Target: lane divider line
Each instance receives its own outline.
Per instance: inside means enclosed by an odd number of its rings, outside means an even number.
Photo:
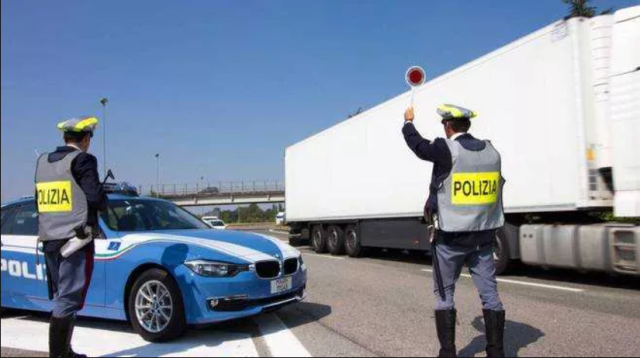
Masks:
[[[262,335],[261,337],[265,342],[272,357],[311,357],[311,355],[293,333],[288,328],[276,314],[266,314],[254,318],[254,320],[258,326]]]
[[[500,283],[512,284],[517,285],[533,287],[549,289],[557,290],[576,293],[584,293],[586,290],[558,286],[552,285],[540,284],[528,282],[518,281],[506,279],[499,278],[496,280]],[[422,269],[423,272],[433,273],[433,269]],[[467,278],[472,278],[472,276],[468,274],[463,274],[460,276]]]
[[[270,229],[269,232],[271,233],[285,235],[289,235],[289,232],[280,231],[272,229]]]

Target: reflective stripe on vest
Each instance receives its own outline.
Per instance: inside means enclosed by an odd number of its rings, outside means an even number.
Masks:
[[[473,232],[497,229],[504,226],[504,218],[502,196],[504,181],[501,174],[501,160],[500,155],[488,141],[486,147],[481,151],[471,151],[466,149],[458,142],[447,139],[446,142],[451,152],[452,158],[452,172],[442,184],[437,194],[439,227],[446,232]]]
[[[61,160],[50,164],[46,153],[39,158],[36,173],[36,186],[39,228],[40,240],[44,242],[69,239],[75,237],[77,230],[82,229],[86,226],[88,211],[88,205],[86,196],[74,178],[72,172],[72,164],[81,151],[71,152]]]

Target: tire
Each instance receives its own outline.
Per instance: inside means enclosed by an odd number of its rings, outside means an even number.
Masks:
[[[298,237],[294,238],[289,238],[289,245],[293,247],[298,247],[302,246],[302,239]]]
[[[346,251],[345,248],[345,238],[344,231],[340,227],[336,226],[331,226],[328,230],[328,235],[327,240],[328,250],[332,256],[339,256],[344,255]]]
[[[345,234],[345,244],[346,252],[348,256],[353,258],[357,258],[362,256],[364,251],[361,245],[361,242],[359,234],[358,229],[355,225],[351,225],[346,228]]]
[[[320,224],[312,229],[312,246],[314,250],[317,254],[325,254],[328,252],[327,241],[327,233]]]
[[[494,257],[496,269],[496,275],[503,275],[508,272],[511,261],[509,256],[510,256],[509,242],[503,229],[501,229],[496,232],[496,238],[494,248],[495,250]]]
[[[152,269],[145,272],[137,279],[132,287],[128,300],[128,308],[129,318],[134,329],[144,340],[153,343],[162,343],[174,340],[182,336],[186,332],[187,328],[186,320],[183,301],[180,289],[172,277],[165,271],[158,269]],[[152,323],[142,323],[146,320],[141,320],[139,316],[147,317],[148,313],[157,314],[157,319],[151,318]],[[136,311],[136,302],[146,305],[141,303],[149,303],[149,307],[143,315],[144,310]],[[146,296],[156,300],[156,293],[163,297],[160,302],[152,303],[143,297]],[[170,311],[160,307],[171,307]],[[156,307],[156,313],[151,312]],[[169,317],[168,321],[163,317]]]

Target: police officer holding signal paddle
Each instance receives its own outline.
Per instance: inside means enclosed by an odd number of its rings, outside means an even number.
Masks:
[[[447,138],[439,138],[432,141],[423,138],[414,127],[414,110],[410,107],[405,113],[404,137],[410,149],[421,159],[434,164],[429,197],[424,214],[434,230],[432,246],[436,303],[436,325],[441,348],[439,357],[456,357],[456,331],[457,313],[454,302],[455,286],[461,274],[463,266],[467,265],[481,297],[486,328],[487,344],[486,350],[489,357],[504,357],[504,343],[505,311],[498,293],[494,255],[495,231],[504,225],[502,198],[502,189],[504,182],[501,172],[501,156],[489,141],[478,140],[468,133],[471,126],[471,120],[477,116],[473,111],[453,105],[442,105],[438,109]]]
[[[99,122],[94,116],[78,119],[73,119],[59,124],[58,129],[62,131],[66,145],[58,148],[55,152],[43,155],[39,158],[36,173],[36,198],[38,205],[39,241],[43,243],[47,269],[49,295],[53,302],[52,316],[50,325],[49,342],[51,357],[82,357],[71,349],[71,342],[77,313],[83,308],[93,271],[94,255],[94,244],[92,240],[98,235],[98,212],[106,209],[107,199],[99,179],[96,158],[88,153],[93,135]]]

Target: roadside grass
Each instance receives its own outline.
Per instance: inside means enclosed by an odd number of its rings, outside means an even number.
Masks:
[[[228,228],[247,227],[264,227],[266,226],[275,229],[283,231],[288,231],[290,228],[287,226],[279,226],[272,222],[264,222],[260,223],[229,223],[227,224]]]

